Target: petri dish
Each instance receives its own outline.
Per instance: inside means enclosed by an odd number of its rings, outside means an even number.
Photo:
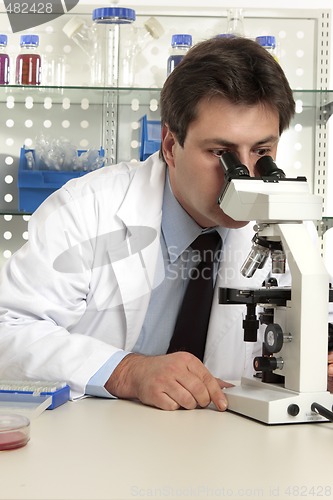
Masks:
[[[26,417],[22,415],[14,414],[10,414],[0,413],[0,450],[9,450],[18,448],[22,447],[26,445],[30,438],[30,420]]]

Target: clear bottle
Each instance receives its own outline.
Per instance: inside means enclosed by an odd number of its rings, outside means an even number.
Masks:
[[[126,28],[126,36],[122,37],[120,50],[121,54],[119,72],[119,78],[123,86],[131,86],[134,82],[134,65],[136,56],[145,49],[145,48],[151,41],[159,39],[164,33],[163,27],[155,17],[151,17],[144,22],[143,26],[136,26],[133,22],[131,26]],[[102,62],[99,54],[96,60],[96,51],[99,51],[99,41],[97,37],[99,29],[86,23],[82,18],[75,16],[68,21],[63,27],[63,31],[69,38],[74,41],[88,57],[91,70],[90,83],[101,84],[102,80],[102,71],[101,66]]]
[[[134,75],[130,74],[131,63],[126,57],[122,57],[122,50],[121,43],[125,44],[131,36],[130,30],[126,39],[126,26],[130,26],[136,20],[136,14],[133,9],[118,7],[106,7],[94,9],[92,15],[93,25],[93,29],[95,33],[94,44],[94,55],[93,62],[94,82],[96,85],[117,87],[123,84],[130,85]]]
[[[16,60],[16,84],[23,85],[41,85],[41,56],[36,52],[39,45],[39,35],[22,35],[20,41],[21,51]]]
[[[10,76],[10,60],[8,54],[6,53],[7,41],[7,35],[3,34],[0,34],[0,85],[5,85],[9,84]]]
[[[92,56],[93,44],[93,33],[91,27],[86,24],[85,20],[77,16],[73,16],[63,27],[63,32],[71,39],[90,57]]]
[[[265,36],[257,36],[256,39],[257,43],[258,43],[263,47],[273,56],[276,61],[278,61],[278,59],[276,53],[276,41],[275,36],[269,35]]]
[[[192,36],[189,34],[173,34],[171,42],[171,53],[167,61],[167,75],[169,75],[179,63],[183,58],[191,47],[192,45]]]
[[[92,85],[96,84],[95,77],[94,49],[96,46],[95,33],[91,25],[89,25],[81,18],[77,16],[73,16],[63,27],[63,31],[69,39],[71,39],[84,53],[87,56],[86,61],[88,65],[89,71],[80,77],[80,85]]]
[[[239,8],[240,9],[228,9],[227,14],[227,28],[226,32],[227,34],[231,34],[235,36],[244,36],[244,28],[243,9]]]

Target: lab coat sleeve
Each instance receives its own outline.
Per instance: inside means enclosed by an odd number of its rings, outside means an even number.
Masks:
[[[120,349],[96,337],[92,330],[86,332],[76,331],[76,326],[86,312],[91,280],[94,239],[87,229],[93,227],[96,232],[98,211],[90,200],[95,199],[88,190],[84,205],[72,199],[69,191],[63,187],[59,192],[53,195],[33,215],[29,224],[29,240],[10,260],[4,267],[0,281],[0,377],[8,379],[25,379],[64,380],[70,385],[73,398],[84,394],[86,384],[105,362]],[[59,272],[54,264],[58,255],[64,255],[63,259],[68,268],[68,272]],[[71,252],[81,241],[92,241],[82,252]],[[76,272],[69,272],[72,265]],[[86,206],[88,210],[82,210],[82,206]]]

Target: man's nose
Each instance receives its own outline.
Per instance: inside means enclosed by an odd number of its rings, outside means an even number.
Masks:
[[[251,158],[250,154],[244,153],[239,153],[238,156],[241,163],[246,166],[248,170],[251,177],[255,177],[256,175],[256,160],[255,160],[252,158]]]

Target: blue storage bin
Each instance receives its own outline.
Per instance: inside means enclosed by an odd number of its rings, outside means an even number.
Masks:
[[[51,194],[58,189],[68,181],[74,178],[80,177],[89,172],[85,171],[65,171],[43,170],[37,170],[29,169],[27,165],[27,160],[25,154],[30,151],[34,154],[34,149],[26,149],[23,147],[20,152],[20,158],[18,174],[18,188],[19,200],[18,207],[19,211],[30,213],[34,212],[43,201]],[[100,156],[104,157],[104,150],[102,147],[99,152]],[[79,156],[87,150],[78,150],[77,153]]]
[[[142,161],[148,158],[150,155],[159,150],[161,143],[161,122],[156,120],[148,120],[145,114],[140,120],[141,129],[140,138],[140,160]]]

